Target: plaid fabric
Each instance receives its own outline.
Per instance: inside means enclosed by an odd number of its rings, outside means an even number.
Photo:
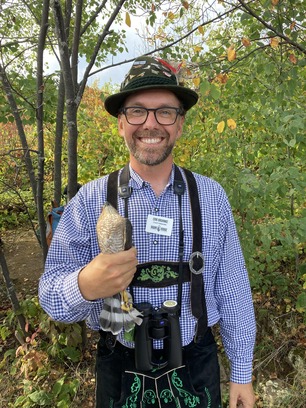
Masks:
[[[225,193],[218,183],[201,175],[194,174],[197,183],[203,222],[203,241],[202,245],[205,264],[203,274],[209,327],[220,322],[221,334],[227,355],[231,362],[231,380],[240,383],[246,383],[251,381],[253,350],[256,332],[252,299],[248,277],[231,209]],[[57,228],[50,247],[43,276],[41,277],[39,291],[41,305],[53,319],[69,323],[86,319],[88,326],[94,330],[100,330],[99,317],[103,303],[102,299],[91,302],[85,300],[79,291],[78,282],[78,272],[100,252],[96,235],[96,223],[106,199],[107,175],[82,187],[79,192],[68,204]],[[177,197],[173,192],[173,170],[169,183],[162,194],[157,198],[151,187],[131,169],[130,184],[134,191],[129,199],[129,217],[133,226],[133,242],[137,249],[139,263],[154,261],[178,261],[179,209]],[[184,283],[182,297],[182,312],[180,321],[183,345],[189,344],[193,339],[196,321],[191,312],[189,283]],[[161,288],[134,288],[134,302],[146,301],[159,308],[164,300],[177,298],[177,286]],[[184,235],[184,261],[188,262],[192,249],[192,226],[188,192],[182,196],[182,211]],[[174,219],[171,237],[144,232],[148,213]],[[118,209],[124,215],[124,202],[120,199]],[[134,346],[125,342],[120,334],[119,340],[128,346]]]

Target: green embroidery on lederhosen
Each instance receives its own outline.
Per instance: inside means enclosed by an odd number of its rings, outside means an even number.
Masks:
[[[207,408],[210,408],[211,406],[211,395],[208,389],[205,387],[205,392],[207,396],[208,403]]]
[[[149,268],[141,269],[139,277],[136,279],[142,281],[146,281],[150,280],[156,283],[160,282],[166,278],[175,278],[175,280],[178,276],[178,273],[172,270],[170,266],[162,265],[153,265]]]
[[[165,404],[170,403],[174,400],[174,398],[173,394],[170,389],[164,389],[160,394],[160,398]]]
[[[183,384],[182,380],[178,377],[176,370],[174,370],[172,375],[171,376],[171,381],[174,386],[177,390],[179,394],[180,397],[183,398],[185,405],[190,408],[193,408],[200,404],[200,398],[197,396],[193,395],[187,391],[183,389]]]
[[[149,389],[150,390],[146,390],[144,393],[142,401],[142,407],[144,408],[150,405],[154,405],[156,402],[157,397],[154,391]]]
[[[131,394],[128,398],[127,396],[125,403],[122,407],[123,408],[138,408],[137,401],[137,397],[141,389],[141,381],[137,374],[135,374],[134,379],[134,381],[131,386]]]

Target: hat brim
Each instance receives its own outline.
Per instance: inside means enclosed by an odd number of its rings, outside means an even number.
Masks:
[[[107,97],[104,103],[105,108],[112,116],[117,117],[120,109],[123,105],[125,99],[130,95],[147,90],[154,89],[162,89],[172,91],[177,97],[181,102],[186,112],[187,111],[198,102],[198,94],[194,91],[190,89],[181,86],[171,85],[154,85],[143,86],[140,88],[127,90]]]

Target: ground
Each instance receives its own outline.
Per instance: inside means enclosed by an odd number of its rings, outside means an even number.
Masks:
[[[13,282],[17,295],[18,293],[22,297],[26,294],[37,295],[38,281],[43,271],[43,263],[42,252],[38,242],[32,229],[27,228],[17,229],[7,231],[1,234],[2,247],[12,282]],[[7,298],[6,290],[2,279],[0,280],[1,296],[1,301],[3,296],[6,304]]]
[[[43,260],[42,251],[33,230],[29,228],[17,228],[19,229],[6,231],[1,233],[1,245],[16,294],[19,300],[23,300],[27,297],[36,297],[38,293],[38,285],[39,279],[43,271]],[[87,408],[92,408],[94,405],[94,358],[96,351],[97,336],[94,332],[87,331],[87,337],[86,348],[82,360],[79,364],[70,364],[66,362],[66,374],[72,378],[76,378],[80,381],[80,386],[77,394],[70,408],[76,408],[80,406]],[[21,392],[22,386],[22,378],[16,379],[17,386],[12,383],[10,368],[3,364],[0,368],[0,407],[14,406],[9,404],[17,398],[16,389]],[[3,319],[7,312],[12,307],[7,292],[0,268],[0,328]],[[15,336],[11,336],[2,343],[0,335],[0,364],[5,351],[9,349],[17,349],[20,345]],[[59,367],[54,367],[53,371],[59,370]]]

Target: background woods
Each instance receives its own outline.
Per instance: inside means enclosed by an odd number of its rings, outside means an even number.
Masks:
[[[258,333],[254,373],[259,407],[303,407],[305,403],[306,366],[305,360],[306,284],[305,119],[305,16],[306,4],[304,0],[220,1],[111,1],[61,0],[38,2],[9,1],[1,0],[0,6],[0,230],[2,234],[1,266],[4,274],[8,231],[30,226],[35,233],[42,259],[46,257],[45,220],[51,201],[66,203],[76,192],[77,186],[120,167],[127,162],[127,151],[117,132],[116,121],[104,111],[103,100],[124,77],[101,83],[101,76],[145,53],[155,53],[181,65],[180,78],[200,93],[199,103],[187,116],[184,136],[175,149],[176,163],[218,180],[228,193],[233,208],[251,280],[258,323]],[[11,305],[3,289],[3,305],[0,309],[1,362],[0,373],[3,407],[54,407],[93,406],[92,337],[84,350],[80,325],[64,326],[51,322],[40,309],[36,296],[17,292],[17,306]],[[62,194],[67,185],[67,196]],[[223,360],[222,345],[219,352]]]

